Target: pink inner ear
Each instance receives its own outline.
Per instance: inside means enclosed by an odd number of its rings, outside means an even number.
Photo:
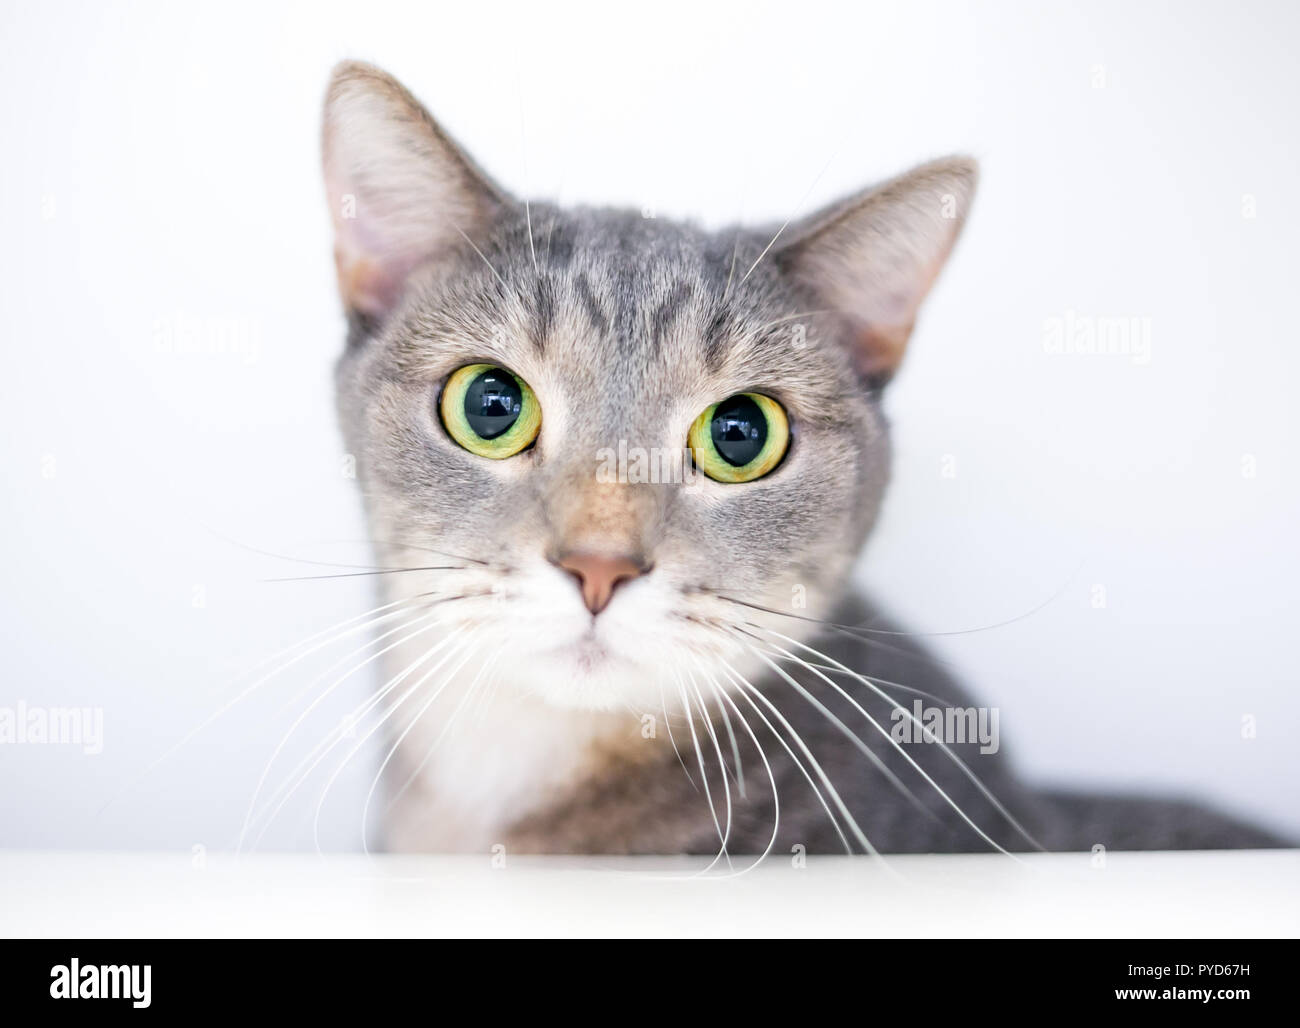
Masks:
[[[346,306],[361,313],[376,316],[382,315],[396,303],[401,291],[402,280],[386,273],[383,266],[365,257],[346,257],[342,247],[335,247],[335,257],[339,289]]]
[[[930,261],[921,262],[914,254],[899,254],[900,264],[877,269],[878,279],[866,274],[861,280],[840,279],[840,305],[860,327],[856,338],[855,363],[862,373],[872,378],[889,377],[896,371],[902,359],[920,307],[947,259],[955,239],[950,239]]]
[[[339,289],[347,307],[372,316],[379,316],[391,309],[400,297],[405,281],[417,262],[408,254],[384,250],[383,242],[372,232],[367,232],[359,213],[357,218],[336,217],[336,233],[335,258]]]
[[[977,168],[972,160],[955,156],[923,166],[835,205],[810,220],[814,227],[792,248],[789,267],[852,327],[853,359],[862,372],[877,379],[892,374],[900,362],[919,309],[953,248],[974,190]]]
[[[899,368],[913,325],[912,321],[901,325],[878,325],[866,327],[859,333],[853,355],[855,365],[863,376],[874,379],[890,377]]]
[[[327,95],[322,140],[324,172],[335,236],[335,258],[340,291],[347,308],[372,316],[387,314],[401,299],[411,273],[461,245],[462,237],[473,237],[505,199],[402,86],[381,71],[357,62],[345,62],[336,69]]]
[[[383,315],[398,301],[407,277],[417,262],[417,258],[403,249],[400,238],[388,238],[382,230],[387,220],[382,212],[371,210],[360,187],[346,176],[339,182],[327,168],[327,184],[336,238],[334,253],[340,293],[347,307],[372,316]]]

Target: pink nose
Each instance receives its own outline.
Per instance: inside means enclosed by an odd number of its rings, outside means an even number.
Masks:
[[[608,604],[616,587],[621,583],[635,579],[649,570],[641,562],[625,556],[611,557],[587,553],[567,553],[560,556],[556,563],[575,577],[578,583],[586,606],[593,615],[599,614]]]

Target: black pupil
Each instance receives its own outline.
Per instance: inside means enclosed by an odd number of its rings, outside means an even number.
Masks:
[[[767,438],[768,427],[766,417],[756,401],[747,395],[739,394],[717,404],[711,426],[712,440],[719,455],[729,464],[736,467],[743,467],[753,461],[762,451]]]
[[[482,439],[491,440],[507,432],[519,417],[522,405],[522,391],[516,379],[510,374],[499,369],[492,369],[478,375],[467,388],[464,400],[464,413],[470,428]]]

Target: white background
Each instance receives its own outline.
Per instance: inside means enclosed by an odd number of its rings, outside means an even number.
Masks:
[[[709,223],[781,219],[932,156],[963,150],[982,160],[984,177],[970,226],[924,315],[888,404],[898,439],[896,481],[860,578],[914,630],[937,633],[1016,623],[933,641],[969,685],[1002,710],[1003,741],[1030,774],[1058,782],[1198,794],[1282,828],[1300,832],[1300,698],[1293,655],[1298,559],[1295,392],[1300,376],[1294,310],[1297,238],[1297,16],[1290,4],[1049,4],[531,5],[15,4],[0,14],[0,266],[5,344],[0,430],[4,649],[0,705],[96,706],[105,712],[103,754],[56,746],[0,745],[0,846],[223,847],[233,842],[261,769],[295,716],[286,701],[310,681],[289,671],[177,748],[173,745],[240,690],[233,677],[297,639],[375,605],[366,579],[265,583],[314,569],[251,551],[363,564],[365,531],[333,421],[330,368],[343,339],[317,157],[318,107],[331,63],[346,56],[372,59],[403,79],[506,186],[529,195],[633,205]],[[1067,315],[1150,319],[1151,360],[1046,353],[1045,322]],[[362,745],[321,812],[321,846],[352,849],[376,754]],[[295,757],[367,694],[360,674],[321,708],[321,728],[289,745]],[[311,847],[312,790],[262,846]],[[206,331],[200,353],[166,343],[191,324]]]

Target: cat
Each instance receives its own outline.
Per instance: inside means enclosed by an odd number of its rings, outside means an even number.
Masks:
[[[384,685],[374,699],[388,712],[384,841],[390,850],[610,854],[761,854],[772,852],[929,852],[1278,846],[1267,832],[1184,801],[1047,792],[1025,782],[988,736],[941,738],[951,728],[923,711],[980,711],[940,663],[848,587],[851,568],[877,517],[889,474],[890,438],[879,400],[901,359],[921,304],[957,240],[976,189],[977,164],[964,156],[933,161],[788,225],[715,232],[637,213],[519,202],[491,180],[395,79],[370,65],[346,61],[333,71],[323,113],[323,164],[348,336],[336,370],[339,421],[362,488],[383,588]]]

